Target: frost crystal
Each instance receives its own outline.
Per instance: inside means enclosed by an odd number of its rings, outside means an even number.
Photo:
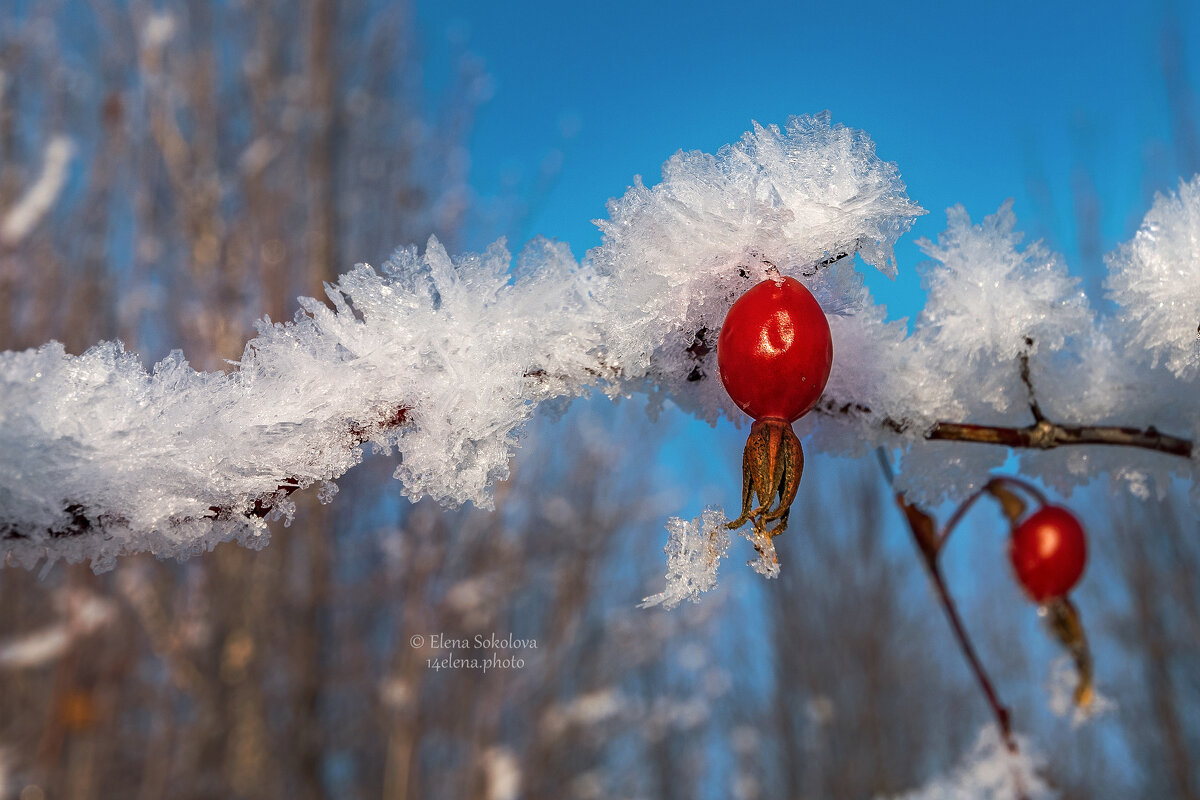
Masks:
[[[1154,363],[1163,362],[1177,377],[1193,379],[1200,373],[1200,175],[1187,182],[1180,181],[1178,194],[1158,195],[1134,238],[1106,258],[1111,275],[1106,284],[1111,298],[1120,307],[1119,318],[1130,333],[1129,344],[1150,351]]]
[[[1100,693],[1093,687],[1091,701],[1086,707],[1077,705],[1074,698],[1079,679],[1073,663],[1069,656],[1061,656],[1052,662],[1047,686],[1050,710],[1058,717],[1070,717],[1073,728],[1077,728],[1097,717],[1116,711],[1118,706],[1112,699]]]
[[[1069,277],[1061,260],[1038,242],[1019,250],[1022,235],[1015,230],[1016,220],[1010,200],[980,224],[974,226],[962,205],[947,210],[948,227],[935,244],[923,239],[918,244],[935,261],[922,265],[923,281],[927,290],[927,302],[916,322],[914,338],[927,355],[927,408],[942,418],[982,417],[1028,403],[1028,392],[1020,382],[1016,361],[1022,353],[1053,352],[1062,348],[1068,339],[1082,336],[1092,328],[1092,316],[1077,280]]]
[[[1022,737],[1018,737],[1019,755],[1012,755],[1004,745],[995,726],[989,724],[980,733],[969,755],[948,775],[935,778],[918,790],[893,797],[890,800],[1015,800],[1022,797],[1031,800],[1052,800],[1058,795],[1038,776],[1037,771],[1041,766],[1041,759],[1031,754],[1030,743]]]
[[[758,573],[768,579],[777,578],[780,570],[776,550],[771,537],[754,528],[741,531],[742,535],[753,544],[758,554],[757,558],[747,562],[747,566],[751,567]]]
[[[720,561],[726,554],[731,543],[724,512],[709,506],[700,516],[688,522],[674,516],[666,523],[669,534],[665,551],[668,557],[667,588],[662,592],[643,599],[640,608],[661,605],[671,609],[684,600],[698,601],[700,594],[716,586],[716,576]]]

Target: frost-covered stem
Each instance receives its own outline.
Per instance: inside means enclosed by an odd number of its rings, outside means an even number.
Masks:
[[[253,507],[246,515],[265,519],[271,512],[274,499],[289,496],[301,487],[293,478],[286,482],[279,485],[274,495],[256,500]],[[406,421],[409,410],[406,406],[397,406],[390,411],[382,424],[386,428],[394,428],[403,425]],[[365,443],[368,438],[368,433],[365,429],[358,427],[352,427],[350,431],[352,447],[357,447]],[[210,509],[212,516],[219,518],[232,516],[235,512],[228,508],[213,505]]]
[[[1024,428],[982,426],[958,423],[938,422],[924,435],[928,440],[947,440],[1002,444],[1012,447],[1048,449],[1063,445],[1082,444],[1103,444],[1138,447],[1190,458],[1193,447],[1192,441],[1160,433],[1152,426],[1143,429],[1111,426],[1073,426],[1056,424],[1047,419],[1037,400],[1030,375],[1029,353],[1027,349],[1020,354],[1020,376],[1029,393],[1029,406],[1035,424]],[[1026,336],[1025,343],[1029,349],[1033,346],[1033,339]]]
[[[1193,451],[1192,440],[1161,433],[1153,425],[1144,429],[1112,426],[1065,425],[1053,423],[1044,419],[1032,425],[1020,428],[945,422],[936,422],[925,434],[924,439],[938,441],[956,441],[1002,445],[1014,448],[1052,449],[1059,446],[1076,445],[1110,445],[1142,448],[1190,459]]]
[[[1001,701],[975,649],[958,612],[956,604],[948,589],[940,568],[940,540],[936,533],[936,523],[933,517],[915,505],[907,502],[902,494],[897,492],[894,496],[896,504],[903,512],[918,550],[936,589],[937,595],[957,641],[984,695],[996,721],[1007,750],[1015,756],[1018,752],[1018,746],[1011,728],[1009,710]],[[890,487],[894,482],[894,474],[886,453],[880,448],[876,453],[881,467]],[[1019,775],[1015,774],[1020,800],[1028,800]]]
[[[834,265],[843,259],[850,257],[852,253],[857,254],[858,250],[855,248],[848,252],[845,251],[836,253],[819,261],[809,269],[801,271],[804,276],[809,277],[816,275],[820,270]]]
[[[210,506],[205,516],[214,519],[227,519],[243,514],[248,518],[267,519],[278,500],[289,496],[301,488],[301,484],[294,477],[281,482],[274,493],[257,498],[249,511],[242,512],[226,506]],[[51,532],[54,537],[78,536],[89,533],[93,527],[88,508],[76,504],[67,509],[72,515],[72,523]],[[391,409],[382,423],[383,428],[396,428],[406,423],[409,410],[406,406],[397,406]],[[369,432],[360,426],[350,426],[350,447],[359,447],[369,439]],[[23,538],[24,534],[12,527],[0,527],[0,538]]]

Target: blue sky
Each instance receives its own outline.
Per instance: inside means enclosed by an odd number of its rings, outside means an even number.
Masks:
[[[764,124],[830,108],[836,121],[869,131],[883,158],[897,162],[913,197],[930,211],[898,248],[901,274],[895,283],[873,279],[872,288],[896,316],[911,315],[921,306],[915,240],[943,230],[945,207],[962,202],[977,220],[1013,196],[1020,226],[1032,238],[1045,238],[1079,270],[1074,185],[1095,185],[1102,245],[1107,250],[1129,235],[1148,206],[1148,190],[1171,188],[1179,175],[1162,64],[1168,19],[1185,42],[1200,41],[1200,13],[1169,1],[1079,3],[1034,2],[922,4],[870,1],[844,5],[776,2],[656,4],[619,0],[600,4],[520,0],[506,4],[469,0],[418,2],[418,37],[427,51],[426,85],[433,96],[451,77],[456,48],[481,58],[491,88],[470,141],[471,185],[485,209],[494,198],[519,198],[533,207],[521,224],[478,224],[466,244],[476,249],[501,232],[516,246],[537,233],[568,241],[578,257],[600,239],[590,220],[604,215],[604,201],[622,193],[636,173],[656,183],[662,162],[677,149],[713,150],[739,136],[754,119]],[[1190,87],[1200,86],[1200,69],[1195,49],[1185,54]]]

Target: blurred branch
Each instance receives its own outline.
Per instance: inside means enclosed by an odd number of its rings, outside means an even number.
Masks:
[[[1014,755],[1018,753],[1018,746],[1012,731],[1009,710],[1001,701],[976,651],[958,612],[956,603],[950,594],[942,573],[939,559],[943,537],[938,536],[936,522],[932,516],[914,504],[907,502],[902,493],[894,492],[895,502],[903,513],[930,577],[934,584],[937,595],[957,641],[987,701],[1008,751]],[[890,487],[894,484],[894,474],[886,453],[880,448],[877,453],[880,466]],[[1020,787],[1020,800],[1026,800],[1025,791]]]

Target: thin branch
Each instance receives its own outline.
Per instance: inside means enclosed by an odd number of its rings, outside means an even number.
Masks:
[[[939,551],[945,547],[951,534],[980,497],[990,493],[1004,506],[1003,494],[1005,485],[1015,486],[1029,495],[1041,506],[1047,505],[1047,499],[1043,492],[1031,483],[1012,476],[997,476],[990,479],[984,486],[977,490],[958,506],[937,538],[937,550]]]
[[[939,552],[944,547],[953,531],[973,506],[977,500],[990,490],[992,481],[990,481],[975,492],[959,505],[937,538],[937,548]]]
[[[942,421],[936,422],[924,432],[923,438],[932,441],[957,441],[1007,446],[1011,448],[1050,449],[1061,446],[1082,445],[1108,445],[1140,448],[1191,459],[1194,449],[1192,440],[1159,432],[1154,426],[1143,428],[1120,426],[1075,425],[1054,423],[1044,418],[1031,425],[1023,427],[994,426]],[[838,405],[831,400],[826,400],[814,408],[815,412],[830,415],[872,415],[872,409],[861,404],[849,403]],[[882,416],[877,424],[901,435],[913,428],[913,422]]]
[[[1020,378],[1028,390],[1030,409],[1036,423],[1040,423],[1046,419],[1037,401],[1030,375],[1029,352],[1034,343],[1033,338],[1025,337],[1026,349],[1020,353]]]
[[[1021,428],[945,422],[936,422],[924,435],[924,439],[938,441],[957,441],[1003,445],[1012,448],[1052,449],[1059,446],[1082,445],[1109,445],[1141,448],[1190,459],[1194,450],[1192,440],[1161,433],[1153,425],[1144,429],[1113,426],[1065,425],[1050,422],[1044,419],[1033,425]]]
[[[942,573],[939,560],[941,541],[936,533],[936,522],[932,516],[915,505],[907,502],[901,493],[894,492],[895,502],[904,514],[916,545],[935,587],[937,595],[957,641],[984,695],[995,720],[1006,748],[1012,755],[1020,752],[1010,724],[1010,712],[1000,699],[978,655],[959,614],[956,603],[950,594]],[[891,488],[894,475],[885,452],[880,448],[877,453],[882,470]],[[1020,776],[1014,773],[1020,800],[1026,800],[1025,788],[1020,785]]]
[[[839,252],[829,256],[817,262],[809,268],[801,271],[801,274],[806,277],[811,277],[815,275],[822,269],[827,268],[833,265],[857,252],[857,246],[849,251]]]
[[[301,488],[299,478],[294,476],[279,485],[274,493],[256,499],[251,510],[243,514],[247,518],[266,518],[280,498],[285,498]],[[380,425],[385,430],[403,425],[407,418],[408,408],[403,406],[396,406]],[[354,422],[350,427],[351,442],[350,447],[357,447],[369,440],[370,430]],[[207,517],[221,519],[240,515],[228,507],[212,506]]]

